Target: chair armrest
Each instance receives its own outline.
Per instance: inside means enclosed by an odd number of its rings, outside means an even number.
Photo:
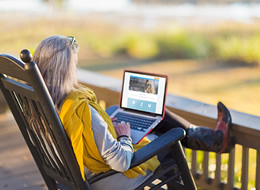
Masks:
[[[175,128],[168,131],[151,142],[134,153],[131,164],[129,169],[130,169],[139,165],[156,155],[160,152],[170,147],[177,142],[185,137],[185,131],[181,128]],[[88,180],[91,184],[99,180],[117,173],[120,173],[114,170],[110,170],[110,171],[102,173],[100,173],[94,176],[89,179]]]
[[[135,167],[139,165],[156,155],[160,152],[170,147],[174,144],[178,142],[180,140],[184,138],[186,133],[185,133],[184,129],[180,128],[175,128],[168,131],[154,140],[150,143],[140,149],[134,153],[130,167],[131,168]]]

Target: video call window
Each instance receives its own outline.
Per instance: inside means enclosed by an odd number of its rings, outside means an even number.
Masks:
[[[135,76],[131,76],[130,79],[129,90],[141,92],[153,94],[157,94],[158,93],[158,89],[159,79],[150,79],[138,77]]]

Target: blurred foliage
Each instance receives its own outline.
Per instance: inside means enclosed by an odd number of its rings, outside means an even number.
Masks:
[[[142,59],[151,59],[155,58],[166,59],[203,59],[207,58],[214,59],[225,62],[249,64],[255,64],[260,62],[260,36],[259,34],[260,28],[253,31],[247,29],[243,30],[235,31],[236,29],[232,31],[228,28],[224,28],[209,31],[191,29],[191,28],[179,28],[175,30],[146,32],[139,30],[132,32],[126,32],[118,34],[117,32],[108,34],[98,34],[89,32],[87,42],[91,50],[101,57],[118,56],[127,56]]]
[[[238,36],[234,36],[224,37],[220,36],[216,37],[212,40],[212,44],[214,48],[215,55],[214,56],[219,58],[225,61],[243,61],[246,63],[252,64],[256,63],[260,61],[260,53],[259,55],[260,47],[260,36],[259,34],[255,34],[252,36],[244,37]]]
[[[163,32],[158,32],[146,34],[141,32],[127,33],[120,37],[112,36],[109,38],[103,38],[99,36],[91,36],[89,39],[89,43],[93,51],[97,52],[100,56],[104,55],[109,56],[123,55],[143,59],[157,58],[164,59],[174,58],[175,59],[197,59],[212,58],[221,61],[236,63],[237,62],[241,63],[254,64],[260,62],[260,35],[256,33],[249,36],[231,35],[226,36],[226,33],[212,33],[208,36],[200,33],[182,29],[181,31]]]
[[[155,56],[162,58],[203,58],[207,56],[209,52],[208,51],[208,42],[199,34],[194,35],[191,33],[187,31],[183,30],[180,30],[175,32],[161,33],[156,34],[155,41],[159,50],[158,54]]]
[[[154,40],[151,36],[146,36],[145,34],[141,34],[132,33],[128,34],[127,34],[122,41],[123,42],[122,46],[124,50],[124,52],[128,54],[130,56],[138,58],[148,58],[153,57],[158,54],[158,49],[157,45]]]
[[[30,22],[17,24],[17,26],[4,23],[0,23],[3,27],[0,30],[1,39],[0,40],[1,45],[0,52],[13,51],[19,51],[23,48],[28,48],[33,51],[39,42],[46,37],[55,34],[74,35],[81,46],[81,52],[84,58],[93,58],[122,56],[131,57],[139,59],[213,59],[222,62],[226,62],[244,64],[258,64],[260,61],[260,26],[256,21],[256,24],[240,24],[234,23],[225,25],[188,27],[180,26],[175,26],[170,29],[146,31],[139,29],[123,29],[113,23],[108,23],[97,20],[93,21],[85,19],[72,18],[71,20],[67,20],[59,19],[51,21],[47,19],[38,20],[34,20]],[[31,31],[31,26],[35,27]]]

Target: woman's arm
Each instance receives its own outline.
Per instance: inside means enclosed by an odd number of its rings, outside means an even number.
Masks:
[[[130,139],[126,138],[122,138],[118,141],[112,137],[111,133],[108,131],[106,122],[105,122],[95,109],[90,106],[91,110],[91,116],[92,120],[91,123],[94,136],[97,147],[101,156],[108,165],[113,169],[117,171],[123,172],[129,169],[133,155],[133,149],[132,144]]]

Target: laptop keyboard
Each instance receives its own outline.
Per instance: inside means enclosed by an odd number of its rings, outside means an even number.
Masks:
[[[136,130],[141,131],[145,131],[145,129],[149,128],[153,122],[154,123],[157,120],[152,118],[147,118],[135,115],[131,115],[126,113],[119,112],[113,117],[117,118],[117,123],[120,123],[122,121],[131,123],[130,124],[130,128]]]

